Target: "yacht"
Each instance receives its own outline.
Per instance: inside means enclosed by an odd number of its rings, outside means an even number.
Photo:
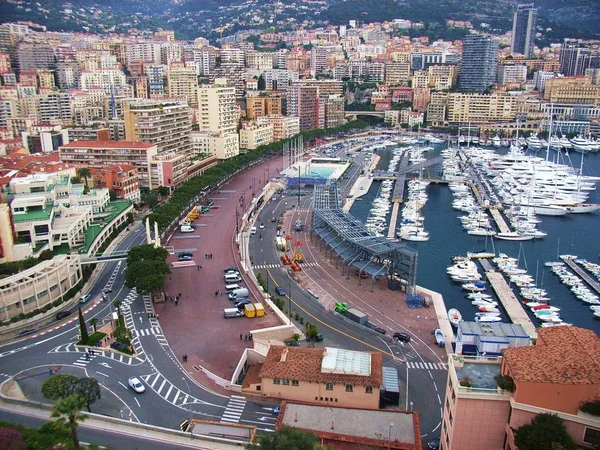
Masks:
[[[495,135],[492,139],[492,145],[497,148],[501,146],[502,142],[500,137],[497,135]]]
[[[538,150],[542,149],[542,143],[538,137],[534,134],[531,134],[526,140],[526,142],[528,149],[533,150]]]
[[[574,150],[579,153],[586,153],[590,151],[592,151],[592,147],[590,146],[590,142],[585,138],[581,136],[579,136],[570,140]]]

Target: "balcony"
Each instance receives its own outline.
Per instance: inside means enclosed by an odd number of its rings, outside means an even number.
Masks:
[[[502,359],[499,357],[469,357],[461,355],[453,355],[449,360],[451,370],[449,375],[453,378],[453,382],[457,387],[457,395],[463,397],[470,397],[491,398],[508,400],[511,393],[498,388],[495,378],[500,372]]]

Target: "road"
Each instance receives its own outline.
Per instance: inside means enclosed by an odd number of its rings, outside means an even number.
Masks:
[[[189,417],[219,421],[230,411],[242,409],[238,423],[257,426],[261,431],[272,431],[275,418],[271,413],[272,406],[240,396],[223,395],[197,384],[179,363],[158,320],[147,315],[154,310],[151,301],[124,287],[125,261],[103,263],[89,291],[92,299],[82,308],[87,322],[95,316],[99,324],[110,316],[113,310],[112,301],[119,298],[128,327],[134,332],[135,358],[100,349],[89,361],[75,345],[79,331],[75,313],[58,328],[54,322],[48,331],[0,347],[0,382],[16,375],[25,393],[41,403],[39,388],[51,367],[60,367],[61,372],[94,377],[102,384],[103,399],[92,407],[95,412],[176,430]],[[447,373],[442,370],[410,370],[404,361],[409,357],[425,362],[437,363],[433,353],[424,358],[428,351],[418,342],[406,345],[394,343],[389,339],[351,324],[330,312],[302,290],[297,287],[279,262],[273,239],[276,224],[266,220],[272,216],[278,216],[283,208],[290,209],[297,199],[288,197],[268,204],[262,214],[266,228],[249,239],[249,249],[258,271],[269,280],[270,286],[280,285],[291,291],[293,310],[318,325],[327,345],[357,350],[380,351],[384,353],[384,365],[398,368],[402,392],[401,408],[419,410],[424,440],[439,434],[441,407]],[[314,263],[312,276],[322,280],[335,291],[352,290],[342,277],[333,278],[319,266],[319,258],[307,251],[307,262]],[[138,222],[114,250],[124,251],[145,241],[145,230]],[[310,195],[302,198],[293,213],[306,223],[309,219]],[[359,155],[347,179],[342,180],[342,191],[347,192],[361,167],[364,155]],[[127,379],[134,375],[142,379],[147,388],[144,394],[136,394],[127,387]],[[111,446],[113,437],[106,434],[99,436],[91,434],[85,439]],[[101,301],[101,293],[107,287],[112,289],[107,302]],[[123,439],[117,438],[119,448],[136,448],[137,443],[125,446]],[[156,447],[139,444],[141,448],[166,448],[155,442]],[[0,417],[10,421],[10,415],[0,410]],[[392,325],[402,326],[399,320]],[[309,237],[304,234],[300,238],[305,240]]]

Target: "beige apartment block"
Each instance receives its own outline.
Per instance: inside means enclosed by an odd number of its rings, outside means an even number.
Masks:
[[[386,84],[391,85],[407,85],[410,78],[410,61],[399,62],[401,61],[396,62],[392,61],[393,62],[385,62],[385,80]]]
[[[183,98],[187,100],[188,104],[192,107],[196,107],[198,103],[197,91],[198,85],[196,71],[194,67],[186,67],[181,63],[175,63],[167,70],[167,81],[169,96],[173,98]]]
[[[449,123],[484,123],[494,121],[503,122],[515,120],[517,112],[516,103],[513,97],[503,94],[487,94],[465,93],[449,93],[447,103],[447,119]]]
[[[197,92],[198,98],[198,122],[200,130],[216,133],[228,133],[237,132],[237,121],[238,119],[236,107],[235,87],[228,84],[227,79],[218,77],[213,85],[203,85],[199,87]]]
[[[578,104],[600,106],[600,85],[593,85],[591,77],[578,76],[576,77],[559,77],[546,80],[544,92],[544,100],[554,103],[567,104]]]
[[[255,96],[251,96],[247,97],[246,116],[251,120],[261,116],[276,114],[282,114],[282,110],[283,98],[280,96],[266,96],[259,95]]]
[[[260,146],[273,142],[273,125],[255,125],[257,124],[244,127],[240,130],[240,148],[250,150],[255,149]]]
[[[272,115],[262,116],[257,118],[257,123],[262,124],[271,124],[273,127],[273,141],[276,142],[280,140],[292,137],[300,133],[300,121],[299,117],[285,116],[278,114]]]
[[[382,383],[382,353],[361,352],[328,347],[318,348],[271,346],[259,372],[260,382],[251,384],[248,388],[255,392],[260,392],[263,396],[322,405],[368,409],[379,409],[379,394]]]
[[[0,320],[7,321],[20,314],[25,314],[60,299],[82,279],[82,271],[79,256],[57,255],[53,259],[44,261],[15,275],[0,280]]]

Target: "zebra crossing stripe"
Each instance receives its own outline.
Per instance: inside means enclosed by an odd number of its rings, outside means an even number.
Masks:
[[[174,386],[171,384],[164,398],[165,398],[167,401],[169,397]]]
[[[160,393],[167,382],[167,381],[165,378],[162,383],[156,392],[160,395]]]
[[[160,377],[160,374],[156,374],[156,376],[154,380],[150,385],[151,388],[155,388],[154,387]]]

